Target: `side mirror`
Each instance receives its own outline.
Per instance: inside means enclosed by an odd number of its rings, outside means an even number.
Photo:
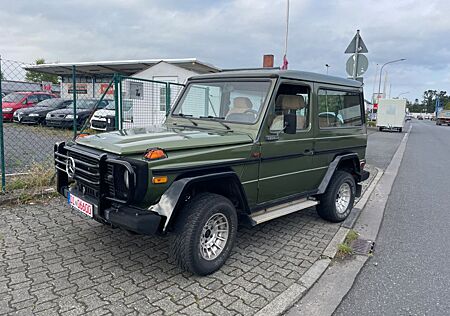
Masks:
[[[284,133],[289,134],[296,134],[297,125],[296,127],[297,120],[297,116],[296,114],[288,113],[289,114],[284,114],[284,124],[285,130],[284,128]]]

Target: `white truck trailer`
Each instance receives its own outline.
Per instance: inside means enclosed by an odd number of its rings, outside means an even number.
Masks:
[[[436,119],[436,125],[439,125],[446,124],[450,126],[450,110],[442,110],[440,111],[439,111],[437,116]]]
[[[377,119],[377,123],[376,125],[380,131],[385,130],[383,129],[396,130],[402,132],[405,123],[406,105],[406,100],[402,99],[380,99],[378,104]]]

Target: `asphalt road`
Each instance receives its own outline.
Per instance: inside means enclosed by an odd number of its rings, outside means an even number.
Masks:
[[[450,254],[450,196],[449,191],[450,167],[450,126],[436,126],[433,122],[413,120],[412,129],[400,169],[388,200],[382,225],[376,243],[374,256],[368,261],[359,274],[352,288],[333,315],[448,315],[450,310],[450,265],[448,261]]]
[[[375,129],[369,129],[368,134],[368,142],[366,152],[366,156],[367,164],[377,167],[381,169],[386,169],[389,164],[399,145],[405,133],[393,132],[386,131],[380,132]],[[408,122],[403,130],[406,131],[408,130],[410,123]]]

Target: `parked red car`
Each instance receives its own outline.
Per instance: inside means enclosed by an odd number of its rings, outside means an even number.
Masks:
[[[2,98],[2,103],[3,121],[12,121],[14,112],[19,109],[31,107],[40,102],[47,99],[57,97],[54,94],[45,92],[15,92],[9,94]]]

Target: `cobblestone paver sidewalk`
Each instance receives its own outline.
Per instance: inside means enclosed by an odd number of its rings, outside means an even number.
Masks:
[[[328,223],[317,216],[314,209],[302,211],[261,225],[251,229],[241,228],[234,251],[224,267],[219,271],[207,277],[197,277],[180,270],[168,258],[168,239],[161,237],[146,237],[133,235],[101,225],[70,210],[62,199],[56,198],[43,205],[31,205],[0,208],[0,314],[37,315],[77,315],[81,314],[100,315],[108,314],[121,315],[174,315],[253,315],[290,286],[318,259],[339,228],[338,224]]]

